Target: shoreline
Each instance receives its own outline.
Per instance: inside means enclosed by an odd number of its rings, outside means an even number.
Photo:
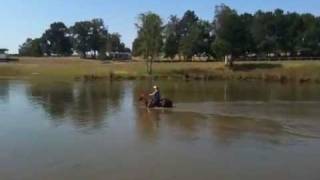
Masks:
[[[0,79],[37,79],[58,80],[82,80],[86,81],[101,80],[130,80],[159,79],[164,80],[168,79],[173,80],[201,80],[205,81],[216,80],[226,80],[255,81],[276,82],[285,83],[289,82],[306,83],[320,83],[320,61],[267,61],[257,62],[253,61],[249,62],[235,62],[235,66],[231,69],[224,66],[223,62],[209,62],[205,63],[201,62],[160,63],[154,63],[154,72],[152,76],[146,74],[144,61],[122,62],[104,62],[93,60],[82,60],[78,58],[35,58],[21,57],[19,62],[4,63],[0,63]]]

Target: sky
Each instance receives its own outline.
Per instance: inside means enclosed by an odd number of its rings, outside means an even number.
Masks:
[[[64,22],[67,26],[71,26],[77,21],[90,20],[94,18],[102,18],[110,32],[119,32],[122,36],[122,41],[129,47],[131,47],[132,42],[136,36],[136,29],[134,24],[137,20],[138,14],[149,11],[159,14],[166,23],[170,15],[178,15],[180,18],[186,10],[194,10],[199,17],[206,20],[212,20],[214,15],[214,7],[222,3],[226,4],[240,13],[247,12],[253,13],[260,9],[263,10],[272,10],[280,8],[286,11],[304,13],[310,13],[320,16],[320,4],[319,0],[0,0],[0,15],[1,19],[0,32],[0,48],[8,48],[10,53],[17,53],[19,47],[28,37],[33,38],[40,37],[44,31],[48,28],[51,23],[59,21]]]

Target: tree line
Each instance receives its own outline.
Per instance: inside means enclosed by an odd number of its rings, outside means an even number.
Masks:
[[[94,19],[90,21],[84,21],[76,22],[72,27],[68,27],[62,22],[55,22],[51,24],[49,28],[44,32],[40,38],[33,39],[29,38],[20,46],[19,51],[19,55],[24,56],[71,56],[75,52],[79,54],[83,58],[89,58],[87,54],[90,54],[90,58],[106,59],[106,52],[130,52],[131,50],[125,46],[124,42],[121,42],[121,38],[120,34],[116,33],[109,33],[107,28],[106,28],[102,19]]]
[[[299,56],[320,57],[320,17],[307,13],[301,14],[294,12],[285,12],[281,9],[277,9],[273,11],[258,11],[254,13],[239,13],[235,10],[223,4],[215,7],[214,14],[211,20],[204,20],[198,17],[195,12],[190,10],[186,11],[182,17],[174,15],[170,16],[168,22],[164,23],[160,16],[152,12],[143,13],[138,16],[138,20],[136,24],[137,30],[137,36],[133,43],[132,48],[133,56],[141,56],[147,59],[147,63],[148,71],[153,71],[150,68],[154,59],[161,57],[172,59],[178,59],[188,61],[195,57],[204,57],[210,59],[220,59],[228,57],[231,63],[233,59],[242,58],[279,56],[277,57],[290,57]],[[40,38],[33,39],[29,38],[20,46],[19,54],[23,56],[69,56],[76,52],[82,57],[87,58],[89,53],[91,58],[96,58],[105,59],[106,52],[131,52],[121,41],[121,36],[117,33],[109,33],[102,19],[94,19],[90,21],[80,21],[68,28],[63,22],[58,22],[52,23],[48,29],[44,32]]]
[[[232,64],[232,59],[244,57],[265,57],[276,56],[280,57],[285,56],[289,57],[298,56],[311,56],[315,57],[320,55],[320,17],[307,13],[301,14],[294,12],[285,12],[280,9],[265,12],[260,10],[252,14],[248,13],[239,13],[235,10],[223,4],[215,7],[214,15],[211,21],[201,19],[191,10],[186,11],[182,17],[174,15],[170,16],[169,20],[165,25],[160,16],[152,12],[148,12],[140,15],[137,24],[138,34],[133,43],[133,56],[144,56],[151,63],[154,58],[159,56],[171,59],[177,58],[181,60],[190,60],[194,57],[206,57],[215,59],[219,59],[227,57]]]

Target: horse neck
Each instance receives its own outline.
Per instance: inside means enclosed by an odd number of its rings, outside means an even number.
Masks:
[[[145,95],[143,100],[146,105],[149,103],[149,100]]]
[[[145,94],[141,96],[141,101],[147,106],[149,102],[149,97]]]

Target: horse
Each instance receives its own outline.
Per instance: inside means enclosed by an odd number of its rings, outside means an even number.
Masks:
[[[163,98],[161,99],[159,104],[157,105],[152,105],[151,103],[151,99],[148,94],[144,93],[141,93],[139,97],[139,101],[144,103],[147,108],[161,107],[164,108],[172,108],[173,106],[173,102],[170,100],[166,98]]]

